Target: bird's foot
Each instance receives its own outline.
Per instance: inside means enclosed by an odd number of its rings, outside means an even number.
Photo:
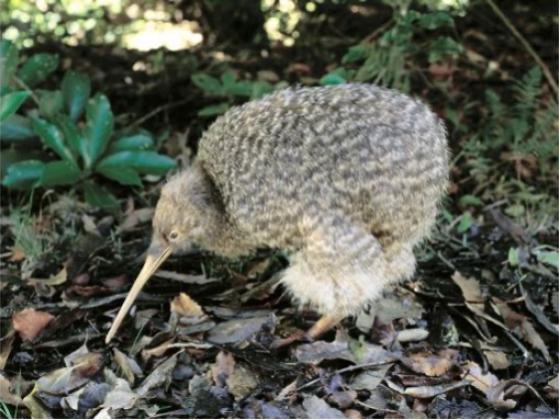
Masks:
[[[307,331],[299,330],[284,338],[279,338],[273,341],[270,347],[273,349],[277,349],[288,346],[296,342],[311,342],[330,330],[340,322],[344,318],[336,315],[324,315]]]
[[[290,345],[297,342],[306,342],[313,341],[307,335],[307,331],[299,330],[286,337],[282,338],[277,338],[271,343],[270,348],[274,350],[289,346]]]

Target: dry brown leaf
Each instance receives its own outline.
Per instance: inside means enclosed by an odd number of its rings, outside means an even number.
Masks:
[[[312,419],[342,419],[346,418],[343,413],[339,410],[334,408],[329,405],[322,399],[314,395],[306,395],[302,404],[308,417]]]
[[[241,343],[249,340],[266,327],[271,331],[272,331],[276,323],[276,317],[272,312],[270,315],[258,317],[241,319],[235,319],[223,322],[218,324],[209,331],[207,341],[216,344]]]
[[[419,352],[403,358],[401,360],[405,365],[416,372],[424,374],[428,376],[440,376],[447,372],[450,368],[456,364],[459,354],[457,350],[451,349],[443,349],[436,353],[426,352]]]
[[[29,411],[31,415],[31,418],[36,419],[45,419],[52,418],[52,416],[34,396],[36,392],[36,388],[34,388],[32,392],[27,395],[23,400],[23,403]]]
[[[500,370],[507,369],[511,364],[505,353],[500,351],[486,350],[482,350],[492,368],[496,370]]]
[[[12,315],[12,324],[15,331],[17,331],[22,339],[28,341],[33,341],[54,318],[54,316],[46,312],[36,310],[32,308],[29,308]]]
[[[141,369],[134,359],[128,356],[116,348],[113,349],[115,362],[126,379],[130,384],[134,384],[135,377],[143,375]]]
[[[104,375],[108,382],[112,387],[111,391],[108,392],[101,406],[107,409],[111,409],[115,410],[122,409],[131,409],[139,398],[139,395],[132,391],[128,382],[125,380],[116,376],[110,369],[104,369]]]
[[[135,389],[135,392],[142,397],[145,397],[150,390],[159,386],[160,386],[166,382],[171,380],[171,374],[177,363],[177,353],[156,367],[145,379],[137,389]]]
[[[224,387],[227,379],[234,371],[235,365],[235,361],[233,356],[230,352],[221,351],[217,354],[215,363],[211,369],[212,378],[216,386]]]
[[[233,395],[235,400],[238,401],[254,390],[258,385],[258,381],[254,372],[241,365],[236,365],[234,371],[226,378],[226,384],[229,392]]]
[[[478,315],[485,315],[484,302],[484,298],[481,292],[479,282],[474,278],[465,278],[460,272],[456,271],[452,276],[452,280],[459,286],[462,292],[467,307],[474,313]]]
[[[200,306],[200,305],[191,298],[185,293],[181,293],[171,301],[171,312],[176,313],[181,316],[192,317],[198,317],[206,315]]]
[[[141,355],[142,359],[146,361],[153,357],[160,357],[168,350],[173,346],[174,342],[174,338],[171,338],[152,348],[142,350]]]
[[[11,390],[11,382],[0,372],[0,401],[7,404],[16,406],[21,405],[23,401],[20,396],[13,394]]]
[[[123,221],[119,226],[118,230],[122,232],[126,232],[134,229],[137,225],[148,222],[152,219],[154,212],[154,208],[141,208],[143,209],[134,210],[128,213]]]
[[[35,387],[37,391],[42,391],[54,395],[65,395],[83,385],[102,368],[103,358],[101,354],[97,353],[89,353],[76,357],[72,366],[58,369],[38,379]]]
[[[351,341],[346,333],[339,329],[336,335],[335,340],[331,342],[322,341],[318,341],[308,344],[299,345],[294,352],[295,356],[299,362],[317,364],[325,360],[336,360],[334,359],[346,360],[357,364],[366,363],[387,363],[395,360],[395,355],[380,346],[364,342],[357,342]]]
[[[35,278],[29,278],[27,281],[30,286],[35,286],[39,283],[43,285],[54,286],[62,284],[66,282],[68,278],[66,265],[56,274],[51,276],[47,279]]]
[[[485,394],[487,400],[495,408],[499,410],[508,410],[512,409],[516,406],[516,402],[511,399],[505,399],[505,393],[504,389],[507,384],[505,381],[500,381],[496,376],[489,372],[483,374],[480,366],[476,362],[469,361],[466,366],[468,372],[464,379],[470,382],[473,387]]]
[[[543,340],[528,317],[513,310],[504,302],[498,299],[494,299],[494,301],[503,318],[506,325],[511,330],[534,348],[540,351],[547,361],[550,362],[551,358],[547,347]]]
[[[344,411],[344,415],[349,419],[361,419],[363,418],[361,413],[358,410],[354,409],[348,409]]]
[[[15,332],[11,327],[6,335],[0,339],[0,369],[4,369],[8,358],[11,352],[13,343],[15,338]]]
[[[451,383],[444,384],[431,386],[418,386],[408,387],[404,388],[389,380],[386,380],[387,385],[392,389],[403,395],[411,396],[411,397],[423,399],[432,398],[438,395],[443,394],[455,389],[469,385],[471,381],[465,380],[459,381]]]
[[[18,262],[22,261],[26,258],[26,254],[22,248],[18,246],[14,246],[11,251],[11,254],[9,260],[11,262]]]
[[[545,388],[544,387],[544,391],[547,397],[551,399],[558,399],[559,397],[559,380],[558,375],[557,375],[550,380],[549,380]]]
[[[365,389],[371,391],[377,387],[385,377],[388,371],[393,365],[391,364],[387,364],[372,368],[362,372],[355,377],[350,383],[350,387],[355,390],[360,390]]]

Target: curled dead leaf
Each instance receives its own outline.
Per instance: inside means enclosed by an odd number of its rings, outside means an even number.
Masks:
[[[440,376],[447,372],[450,368],[456,364],[459,354],[457,350],[451,349],[450,348],[441,350],[436,353],[428,352],[419,352],[403,358],[401,360],[405,365],[414,371],[429,376]]]
[[[74,361],[72,366],[58,369],[38,379],[35,387],[37,391],[42,391],[54,395],[66,395],[83,385],[102,368],[102,355],[98,353],[88,353],[78,357]]]
[[[508,410],[512,409],[516,406],[516,402],[511,399],[505,399],[505,394],[504,390],[505,386],[505,381],[501,381],[493,374],[491,372],[483,373],[481,368],[476,362],[469,361],[466,366],[467,372],[468,372],[464,379],[470,382],[471,386],[477,389],[483,393],[490,404],[495,408],[499,410]]]
[[[495,298],[494,301],[499,311],[502,316],[507,327],[520,337],[534,348],[540,351],[547,361],[547,362],[551,362],[550,354],[546,345],[541,337],[528,317],[513,310],[504,302]]]
[[[16,313],[12,317],[12,325],[14,330],[18,332],[21,338],[26,341],[33,341],[46,327],[54,318],[54,316],[46,312],[34,310],[32,307]]]
[[[299,362],[317,364],[325,360],[336,360],[334,359],[346,360],[355,363],[377,363],[382,364],[394,361],[396,357],[391,353],[380,346],[364,342],[351,341],[347,334],[339,330],[334,341],[330,342],[322,341],[316,341],[312,343],[298,346],[295,351],[295,356]]]
[[[113,349],[115,362],[126,379],[130,384],[133,384],[136,377],[143,375],[142,371],[140,367],[134,359],[128,356],[116,348]]]
[[[190,317],[200,317],[205,315],[205,314],[200,305],[191,298],[185,293],[181,293],[171,301],[171,311],[181,316]]]

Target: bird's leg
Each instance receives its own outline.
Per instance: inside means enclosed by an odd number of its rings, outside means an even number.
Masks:
[[[311,328],[305,332],[302,330],[297,331],[285,338],[277,339],[271,344],[271,348],[276,349],[290,345],[295,342],[306,341],[313,341],[337,325],[345,317],[330,314],[322,316]]]
[[[342,316],[331,314],[322,316],[305,334],[305,337],[311,341],[314,340],[330,330],[345,318]]]

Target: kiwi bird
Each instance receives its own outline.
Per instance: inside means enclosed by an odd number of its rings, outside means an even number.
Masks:
[[[435,222],[438,209],[448,183],[448,153],[445,127],[423,102],[396,91],[367,84],[344,84],[335,86],[283,90],[231,109],[216,120],[202,136],[197,155],[190,166],[170,179],[163,188],[154,213],[152,243],[148,250],[146,262],[105,339],[109,342],[144,284],[170,254],[189,251],[195,246],[223,256],[235,258],[262,248],[282,249],[288,252],[290,264],[283,274],[281,280],[296,302],[316,310],[323,316],[308,332],[308,337],[314,338],[347,316],[357,314],[365,304],[374,301],[386,284],[411,278],[416,264],[413,247],[428,235]]]

